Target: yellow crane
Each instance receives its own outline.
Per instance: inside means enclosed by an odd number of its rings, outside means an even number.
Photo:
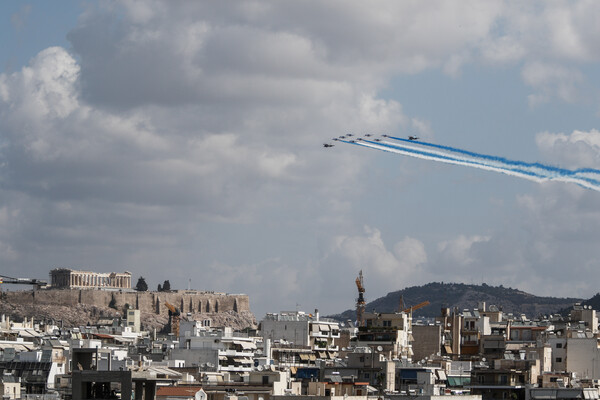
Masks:
[[[413,306],[405,309],[402,311],[406,313],[410,312],[412,313],[413,311],[421,308],[426,306],[430,304],[430,302],[429,301],[425,301]]]
[[[365,310],[365,304],[364,294],[365,290],[364,286],[362,270],[360,270],[359,275],[355,280],[358,291],[358,296],[356,306],[357,322],[358,326],[363,326],[364,324],[363,318],[363,314]]]

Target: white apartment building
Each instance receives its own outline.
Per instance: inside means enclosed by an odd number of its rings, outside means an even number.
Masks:
[[[243,334],[233,332],[232,328],[226,327],[222,330],[212,329],[199,321],[180,321],[179,349],[171,349],[170,360],[184,360],[186,367],[197,366],[204,370],[220,372],[247,372],[253,369],[257,348],[256,339]]]
[[[297,365],[309,364],[317,359],[335,359],[339,350],[334,341],[340,338],[339,322],[328,319],[320,318],[318,310],[313,314],[308,314],[302,311],[283,311],[279,313],[268,313],[261,322],[261,331],[264,343],[271,343],[269,357],[278,361],[282,364]],[[284,351],[287,347],[294,350],[284,359],[273,353]]]

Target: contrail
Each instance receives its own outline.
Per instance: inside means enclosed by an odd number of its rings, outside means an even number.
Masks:
[[[359,139],[353,141],[349,140],[339,140],[342,142],[393,153],[450,164],[467,166],[480,169],[502,173],[538,182],[549,181],[553,180],[557,181],[570,182],[589,189],[600,191],[600,170],[587,168],[572,170],[536,163],[528,163],[469,151],[457,148],[420,141],[409,140],[391,136],[385,136],[397,142]]]

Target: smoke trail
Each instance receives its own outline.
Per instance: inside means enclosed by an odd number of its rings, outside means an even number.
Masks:
[[[380,142],[363,141],[354,143],[359,145],[393,153],[411,156],[413,157],[441,162],[450,164],[468,166],[485,170],[493,171],[520,177],[538,182],[546,180],[543,176],[538,176],[535,172],[511,169],[484,163],[476,160],[465,158],[454,157],[450,155],[445,155],[438,152],[431,152],[419,150],[409,146],[399,146],[385,142]]]
[[[570,170],[538,163],[528,163],[520,161],[510,160],[502,157],[492,156],[460,149],[448,146],[439,145],[427,142],[419,141],[418,144],[423,146],[436,148],[477,158],[482,158],[502,163],[506,165],[513,165],[528,168],[537,168],[551,172],[557,173],[562,175],[581,176],[588,173],[600,176],[600,170],[586,168],[584,169]],[[407,139],[390,136],[387,137],[402,142],[416,143]]]
[[[444,146],[420,141],[417,142],[401,138],[388,136],[388,138],[395,140],[400,143],[385,141],[375,141],[363,139],[356,141],[348,141],[342,140],[342,142],[393,153],[450,164],[460,165],[507,174],[538,182],[554,180],[573,183],[592,190],[600,191],[600,170],[587,168],[583,169],[572,170],[536,163],[530,163],[477,153],[448,146]]]

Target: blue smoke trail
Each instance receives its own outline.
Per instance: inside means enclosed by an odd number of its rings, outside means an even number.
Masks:
[[[571,182],[592,190],[600,191],[600,170],[587,168],[574,170],[570,170],[536,163],[529,163],[472,152],[452,147],[419,141],[418,142],[396,137],[386,136],[401,143],[375,141],[363,139],[355,141],[341,140],[342,142],[399,154],[446,163],[461,165],[503,173],[539,182],[550,180],[555,180]],[[436,149],[434,151],[429,151],[420,147]],[[409,142],[411,146],[404,144]]]
[[[453,156],[449,154],[447,155],[419,150],[411,147],[395,145],[390,143],[365,140],[364,139],[360,142],[366,142],[374,145],[384,147],[379,150],[390,152],[390,149],[396,149],[411,155],[422,156],[419,158],[425,158],[437,161],[468,166],[472,166],[478,168],[495,171],[507,174],[522,176],[525,178],[533,178],[537,181],[541,181],[546,178],[532,171],[510,168],[504,168],[500,166],[466,158],[461,158]],[[359,141],[357,144],[361,144]]]
[[[574,170],[573,171],[565,169],[538,163],[527,163],[519,161],[510,160],[502,157],[492,156],[460,149],[448,146],[439,145],[431,143],[420,141],[417,142],[402,138],[390,136],[387,136],[388,138],[403,142],[416,143],[420,145],[441,149],[477,158],[484,158],[492,161],[496,161],[504,164],[532,168],[537,168],[558,173],[564,175],[576,176],[582,173],[587,173],[600,174],[600,170],[587,168]]]

